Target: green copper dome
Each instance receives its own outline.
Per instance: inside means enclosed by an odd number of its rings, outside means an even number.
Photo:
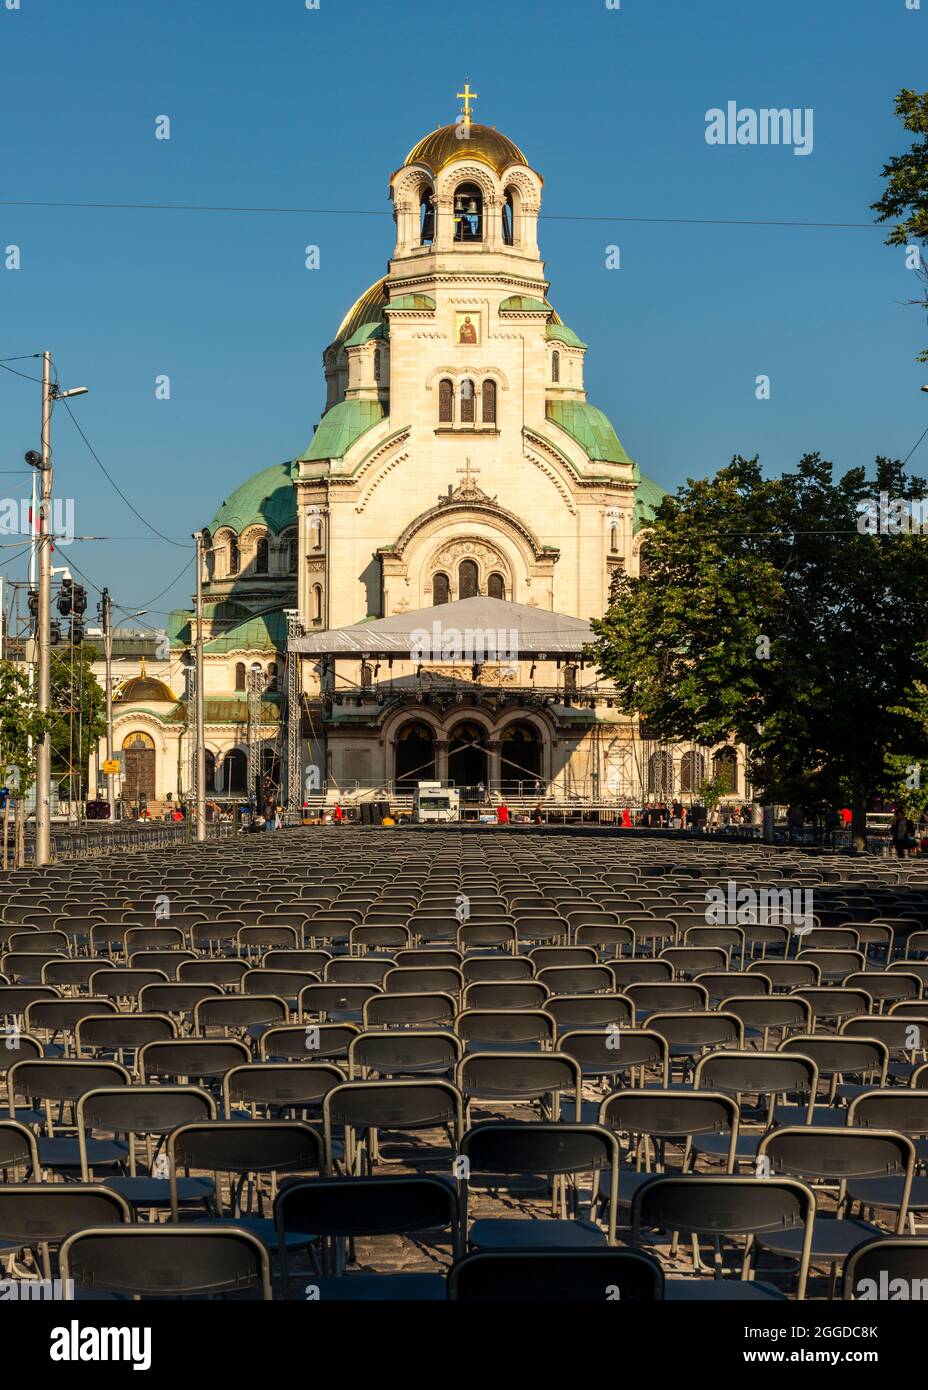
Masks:
[[[360,436],[384,418],[384,409],[379,401],[351,398],[338,403],[328,410],[315,430],[312,440],[302,456],[302,461],[316,461],[342,457]]]
[[[276,534],[296,524],[296,504],[291,463],[284,463],[265,468],[242,483],[221,505],[209,528],[212,535],[221,527],[230,527],[239,534],[252,524],[262,524]]]
[[[546,404],[546,417],[564,430],[578,443],[590,459],[612,463],[631,464],[630,460],[619,440],[609,419],[602,411],[588,403],[576,400],[548,400]]]
[[[665,489],[648,477],[642,475],[636,486],[633,519],[633,531],[636,533],[651,522],[664,497],[668,495]]]

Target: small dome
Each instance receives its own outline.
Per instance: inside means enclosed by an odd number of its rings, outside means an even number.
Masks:
[[[527,165],[528,161],[522,151],[510,140],[492,127],[470,123],[468,139],[460,134],[463,127],[453,124],[440,127],[426,136],[415,145],[406,158],[405,164],[425,163],[435,175],[454,161],[470,159],[486,164],[500,176],[509,167],[516,164]]]
[[[264,524],[270,532],[277,534],[296,523],[296,503],[291,464],[285,463],[265,468],[248,479],[232,492],[222,504],[208,529],[214,535],[220,527],[229,527],[239,535],[252,523]]]
[[[382,323],[384,319],[383,310],[388,301],[386,286],[386,277],[382,277],[366,290],[345,315],[340,325],[334,342],[339,343],[351,338],[363,325]]]
[[[146,675],[140,675],[126,680],[113,698],[113,703],[143,703],[160,702],[177,703],[177,697],[163,681]]]

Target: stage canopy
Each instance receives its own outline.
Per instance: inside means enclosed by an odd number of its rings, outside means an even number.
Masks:
[[[484,634],[485,645],[490,646],[489,634],[496,634],[501,647],[523,659],[581,657],[584,646],[595,637],[587,621],[535,607],[479,596],[321,632],[314,632],[291,639],[287,650],[311,657],[418,659],[425,631],[434,645],[458,632],[468,647],[481,642],[477,634]]]

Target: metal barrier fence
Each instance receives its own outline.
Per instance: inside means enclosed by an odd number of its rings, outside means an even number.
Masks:
[[[83,827],[75,830],[57,829],[51,834],[51,859],[55,862],[94,858],[108,854],[166,848],[192,842],[195,837],[195,828],[192,822],[175,823],[167,822],[136,823],[132,822],[119,822],[100,828]],[[227,838],[235,832],[231,822],[207,822],[206,830],[207,840]],[[27,834],[24,846],[26,867],[34,863],[34,837]],[[14,848],[10,839],[10,852]]]

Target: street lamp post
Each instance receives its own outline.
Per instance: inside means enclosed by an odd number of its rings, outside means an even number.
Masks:
[[[37,517],[33,516],[33,526],[37,531],[38,571],[37,652],[37,710],[40,715],[47,714],[50,707],[51,663],[51,580],[52,506],[51,418],[53,403],[57,400],[87,393],[87,388],[81,387],[63,391],[51,384],[51,354],[47,351],[43,353],[41,412],[41,453],[29,451],[25,460],[40,473],[40,503]],[[36,741],[36,829],[34,862],[37,867],[51,862],[51,743],[47,729]]]
[[[196,805],[196,842],[204,842],[206,838],[205,789],[206,760],[205,755],[205,723],[202,578],[204,559],[204,545],[202,532],[193,534],[196,544],[195,637],[195,743]]]

